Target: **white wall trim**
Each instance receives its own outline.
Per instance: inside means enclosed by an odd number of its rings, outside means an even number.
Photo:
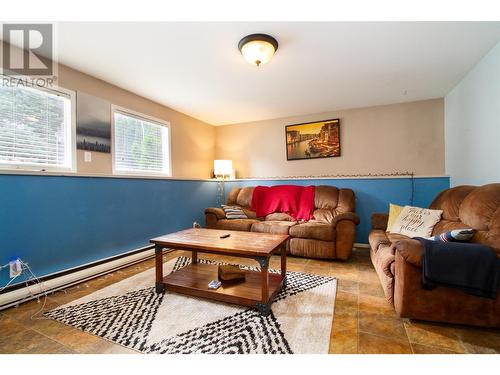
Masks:
[[[349,180],[378,179],[408,179],[412,178],[411,175],[405,175],[403,176],[399,175],[397,176],[373,176],[343,177],[336,177],[320,176],[316,177],[312,176],[308,177],[299,177],[301,176],[293,177],[258,177],[240,178],[224,180],[224,182],[252,181],[263,181],[286,180]],[[416,175],[412,177],[416,179],[437,178],[449,178],[449,175]]]
[[[16,170],[0,170],[0,175],[16,175],[39,176],[48,176],[71,177],[98,178],[104,178],[127,179],[146,179],[161,180],[184,181],[216,181],[215,179],[201,178],[181,178],[177,177],[157,176],[131,175],[119,175],[121,174],[114,175],[94,174],[70,173],[54,172],[34,170],[24,170],[20,171]]]
[[[40,176],[80,177],[95,178],[107,178],[130,179],[149,179],[160,180],[183,181],[195,181],[218,182],[218,179],[206,178],[187,178],[177,177],[155,176],[129,175],[114,175],[92,174],[80,174],[68,172],[54,172],[34,170],[33,171],[27,170],[0,170],[0,175],[17,175]],[[315,176],[303,177],[299,176],[293,177],[257,177],[228,179],[224,180],[224,182],[254,181],[270,181],[293,180],[343,180],[382,179],[407,179],[411,178],[410,174],[403,176],[374,176],[352,177],[313,177]],[[433,178],[450,178],[450,175],[416,175],[412,177],[418,179]]]
[[[354,243],[353,246],[355,248],[364,248],[369,249],[370,247],[370,245],[365,243]]]

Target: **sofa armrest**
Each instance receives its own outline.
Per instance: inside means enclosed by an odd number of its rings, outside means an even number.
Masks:
[[[333,226],[337,226],[337,224],[341,221],[345,220],[353,222],[357,226],[360,222],[358,215],[352,212],[346,212],[337,215],[333,218],[332,223]]]
[[[205,215],[210,214],[211,214],[215,215],[217,219],[222,219],[226,218],[226,216],[224,211],[222,208],[210,207],[205,209]]]
[[[396,251],[400,254],[402,259],[406,262],[412,264],[413,266],[420,267],[422,266],[422,251],[423,251],[421,243],[417,240],[411,239],[395,241],[392,245]]]
[[[384,232],[387,228],[388,221],[389,215],[386,213],[373,213],[371,216],[371,221],[372,229],[377,230],[384,230]]]
[[[205,227],[208,228],[213,229],[217,228],[217,225],[218,221],[225,218],[225,211],[220,208],[210,207],[205,209]]]

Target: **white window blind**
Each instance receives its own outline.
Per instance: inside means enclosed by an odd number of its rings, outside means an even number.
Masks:
[[[4,168],[18,169],[72,170],[72,161],[71,100],[69,95],[24,87],[9,87],[1,86],[0,91],[0,166]]]
[[[144,174],[170,175],[169,146],[169,129],[166,125],[138,116],[120,111],[114,111],[114,170],[118,173],[131,173]]]

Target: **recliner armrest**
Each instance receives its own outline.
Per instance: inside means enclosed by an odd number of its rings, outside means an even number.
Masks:
[[[421,243],[417,240],[411,239],[395,241],[392,245],[395,249],[402,257],[405,261],[417,267],[422,267],[422,251],[423,251]]]
[[[358,225],[360,222],[358,215],[352,212],[346,212],[337,215],[333,218],[332,223],[333,226],[336,226],[339,221],[346,220],[351,221],[356,225]]]
[[[215,215],[217,219],[222,219],[226,218],[226,216],[224,210],[220,208],[214,207],[210,207],[205,209],[205,214],[211,214]]]

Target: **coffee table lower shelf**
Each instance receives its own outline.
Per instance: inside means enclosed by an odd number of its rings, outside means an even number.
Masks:
[[[268,273],[268,279],[269,297],[267,301],[262,301],[262,293],[261,272],[246,270],[245,281],[233,282],[225,282],[216,290],[207,288],[210,281],[218,279],[218,266],[210,264],[198,264],[191,264],[174,272],[163,278],[163,283],[166,290],[183,294],[210,299],[257,308],[262,312],[270,308],[270,304],[282,286],[281,274]]]

